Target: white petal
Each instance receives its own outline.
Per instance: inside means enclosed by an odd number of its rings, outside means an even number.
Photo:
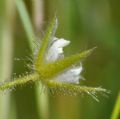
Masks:
[[[77,66],[79,67],[75,67],[68,70],[63,73],[58,75],[55,79],[56,81],[70,83],[79,84],[79,81],[82,77],[81,78],[80,74],[82,70],[82,66]]]
[[[70,41],[65,40],[61,38],[61,39],[54,38],[51,44],[48,49],[48,51],[46,55],[46,59],[48,62],[52,62],[56,60],[62,55],[63,55],[63,47],[67,46],[70,42]]]

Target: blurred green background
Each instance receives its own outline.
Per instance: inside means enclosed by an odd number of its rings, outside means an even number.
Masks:
[[[0,119],[111,119],[120,119],[120,113],[118,118],[111,118],[114,107],[120,88],[120,0],[22,0],[25,4],[27,12],[29,13],[30,18],[35,35],[33,39],[37,40],[43,37],[47,26],[55,14],[58,18],[59,22],[59,26],[57,31],[56,36],[71,40],[71,45],[64,49],[67,56],[68,55],[82,51],[97,46],[97,48],[92,55],[85,59],[83,62],[84,71],[82,73],[86,80],[80,83],[89,86],[101,86],[111,91],[108,97],[98,96],[100,102],[97,102],[89,96],[67,96],[69,97],[55,95],[55,96],[45,93],[42,97],[41,90],[38,84],[29,85],[20,87],[16,89],[12,92],[6,91],[5,94],[1,91],[0,98]],[[32,54],[30,46],[28,42],[28,35],[26,34],[25,25],[21,20],[21,16],[19,12],[19,6],[17,6],[17,0],[0,0],[0,80],[1,82],[12,79],[12,77],[16,77],[30,71],[26,65],[29,62],[27,57],[31,57]],[[19,60],[13,60],[17,58]],[[120,108],[120,105],[117,106]]]

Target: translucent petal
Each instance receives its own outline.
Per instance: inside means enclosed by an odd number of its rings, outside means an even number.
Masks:
[[[76,66],[78,67],[74,67],[66,71],[61,74],[60,74],[54,79],[57,81],[70,83],[79,84],[79,80],[83,78],[80,76],[80,74],[82,71],[82,66]]]
[[[68,41],[62,38],[61,39],[55,38],[54,38],[50,45],[48,49],[48,51],[46,55],[46,58],[47,62],[51,62],[55,61],[62,56],[63,57],[64,56],[63,53],[63,47],[67,46],[70,42],[71,41]]]

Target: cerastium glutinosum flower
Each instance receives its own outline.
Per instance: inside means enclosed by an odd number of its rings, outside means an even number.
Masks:
[[[83,78],[82,77],[80,74],[82,70],[81,60],[89,55],[94,49],[94,48],[83,52],[78,54],[77,54],[67,57],[64,58],[63,49],[63,47],[67,46],[67,45],[71,42],[64,39],[63,38],[59,39],[55,37],[55,32],[57,28],[57,20],[55,16],[50,24],[43,39],[41,45],[40,43],[40,47],[37,52],[37,55],[35,55],[34,62],[33,67],[34,65],[34,69],[33,73],[17,79],[11,82],[4,83],[0,85],[0,90],[3,91],[7,89],[15,88],[16,87],[20,85],[28,84],[30,82],[34,82],[41,81],[45,86],[49,88],[51,92],[57,92],[58,94],[69,95],[76,95],[82,93],[86,93],[90,95],[97,100],[96,95],[98,93],[106,93],[107,91],[108,90],[98,87],[95,88],[91,87],[83,86],[79,85],[79,80]]]

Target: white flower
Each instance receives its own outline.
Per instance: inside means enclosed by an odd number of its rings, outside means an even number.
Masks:
[[[54,38],[50,44],[48,50],[46,57],[47,62],[51,62],[55,61],[60,58],[64,57],[63,52],[63,47],[67,46],[68,44],[69,46],[70,41],[64,40],[63,38],[59,39],[58,38]]]
[[[46,58],[45,56],[46,61],[50,63],[51,62],[53,62],[59,59],[64,58],[63,49],[64,47],[70,44],[70,41],[66,40],[62,38],[60,39],[56,38],[55,37],[49,45],[48,50],[46,54]],[[80,76],[81,70],[82,72],[82,65],[78,66],[75,66],[68,69],[60,74],[53,79],[60,82],[64,82],[78,84],[80,79],[82,79],[82,76]]]

